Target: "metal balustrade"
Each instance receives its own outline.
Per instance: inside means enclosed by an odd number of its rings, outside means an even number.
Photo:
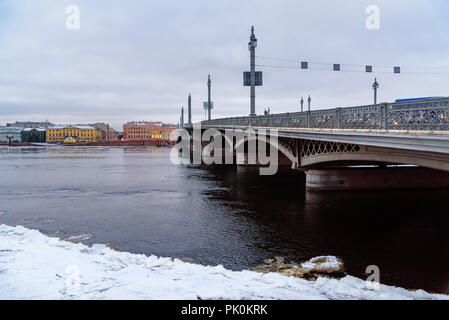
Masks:
[[[210,121],[203,121],[201,125],[214,126],[243,126],[266,127],[291,128],[312,128],[335,129],[374,129],[397,130],[419,130],[442,131],[449,131],[449,98],[434,99],[372,105],[340,108],[290,113],[255,116],[237,117],[219,119],[215,119]]]

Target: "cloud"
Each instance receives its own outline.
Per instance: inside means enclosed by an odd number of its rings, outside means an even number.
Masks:
[[[449,66],[449,23],[443,14],[449,9],[445,1],[408,0],[386,1],[299,1],[295,0],[271,1],[135,1],[131,2],[98,0],[58,1],[47,0],[25,1],[3,0],[0,4],[0,123],[39,118],[68,123],[105,121],[117,128],[129,120],[178,121],[181,106],[186,106],[188,93],[192,92],[194,121],[203,119],[202,101],[207,99],[206,75],[211,74],[213,83],[212,93],[215,106],[213,117],[249,114],[249,89],[242,86],[242,72],[249,69],[249,53],[247,47],[250,26],[254,23],[259,43],[257,56],[323,62],[362,65],[368,64],[394,66],[415,66],[436,65]],[[257,110],[260,114],[266,106],[274,112],[290,112],[298,110],[300,97],[312,94],[314,109],[372,103],[371,85],[376,75],[380,83],[379,98],[383,101],[391,101],[400,97],[445,95],[449,76],[375,74],[353,73],[260,67],[264,72],[264,86],[257,89]],[[365,27],[365,8],[373,3],[381,8],[381,29],[369,31]],[[65,29],[65,7],[70,4],[78,5],[81,13],[81,30]],[[257,64],[292,65],[297,64],[258,58]],[[430,71],[449,72],[449,68]]]

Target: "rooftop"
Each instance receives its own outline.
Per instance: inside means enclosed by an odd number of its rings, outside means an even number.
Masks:
[[[19,127],[0,127],[0,132],[20,132],[24,129],[23,128]]]
[[[58,125],[56,126],[52,126],[47,129],[64,129],[70,127],[76,128],[79,129],[97,129],[91,126],[87,126],[71,125]]]
[[[139,121],[133,121],[125,124],[124,126],[159,126],[159,127],[163,125],[162,122],[157,122]]]
[[[46,129],[44,128],[25,128],[22,130],[26,132],[34,130],[41,131],[46,131]]]

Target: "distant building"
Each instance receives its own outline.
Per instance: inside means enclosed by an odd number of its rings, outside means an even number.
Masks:
[[[110,140],[108,141],[115,140],[119,140],[120,134],[118,131],[112,129],[111,128],[109,132],[107,132],[106,140]]]
[[[7,123],[6,127],[10,127],[29,128],[46,128],[48,127],[53,126],[55,125],[47,121],[43,122],[29,122],[31,121],[24,122],[20,122],[16,121],[15,123]]]
[[[104,140],[109,140],[107,141],[113,140],[117,140],[119,135],[118,132],[111,128],[110,127],[108,124],[102,123],[96,123],[94,124],[89,124],[89,125],[94,127],[103,132],[104,132],[103,137],[104,135]]]
[[[123,139],[131,141],[132,140],[156,140],[169,141],[171,132],[177,129],[177,126],[166,124],[161,123],[163,122],[151,122],[141,121],[139,122],[129,122],[123,126]]]
[[[46,138],[47,142],[64,142],[65,139],[70,137],[74,139],[78,142],[93,142],[101,140],[102,132],[94,127],[90,126],[67,125],[65,126],[57,126],[49,127],[46,132]]]
[[[0,143],[8,143],[10,139],[11,141],[12,142],[22,142],[22,131],[23,129],[19,127],[0,127]]]
[[[45,143],[46,141],[46,129],[42,128],[26,128],[22,130],[22,142],[30,142]]]

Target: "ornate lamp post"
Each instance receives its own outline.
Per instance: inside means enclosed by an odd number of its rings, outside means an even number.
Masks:
[[[210,75],[208,75],[208,83],[207,81],[208,89],[208,121],[211,121],[211,82]]]
[[[374,91],[374,103],[376,106],[377,102],[377,90],[379,87],[379,83],[377,82],[377,78],[375,78],[375,82],[374,82],[372,87]]]
[[[248,43],[250,54],[250,108],[250,116],[256,116],[255,105],[255,90],[256,82],[255,61],[255,49],[257,46],[257,40],[254,33],[254,28],[252,25],[251,31],[250,42]]]

